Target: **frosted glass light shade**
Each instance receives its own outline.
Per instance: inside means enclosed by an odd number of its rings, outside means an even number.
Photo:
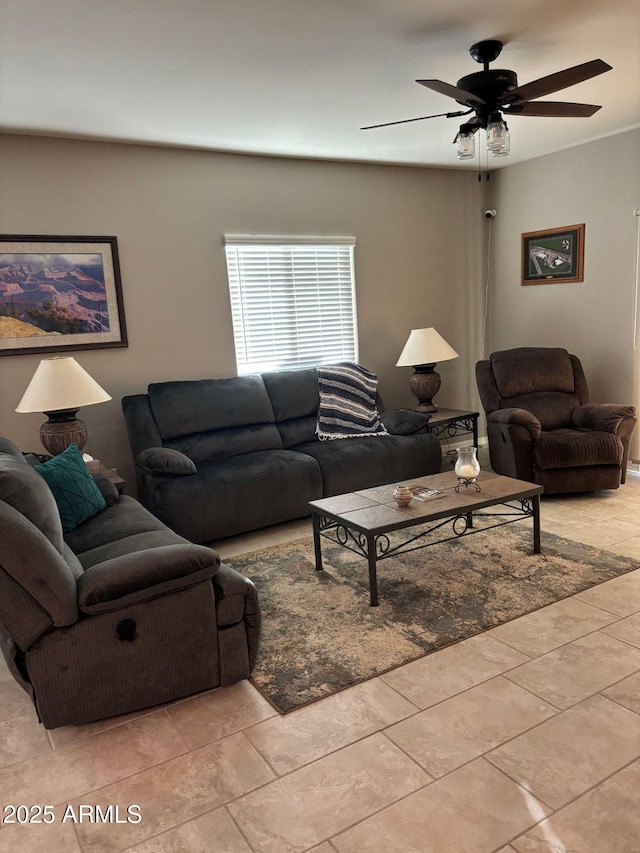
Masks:
[[[497,112],[490,115],[486,131],[486,148],[494,154],[498,153],[502,155],[508,154],[510,149],[510,144],[507,126],[499,112]]]
[[[421,329],[412,330],[403,350],[395,366],[411,366],[433,364],[458,357],[458,354],[433,327]]]
[[[510,134],[508,128],[505,123],[505,131],[503,139],[502,147],[496,148],[491,149],[491,154],[493,157],[504,156],[508,156],[510,153]]]
[[[41,361],[15,411],[20,413],[76,410],[84,406],[109,401],[111,397],[76,361],[73,357],[52,357]]]
[[[461,160],[472,159],[475,157],[475,137],[472,129],[467,129],[468,125],[462,125],[456,139],[457,145],[457,158]]]

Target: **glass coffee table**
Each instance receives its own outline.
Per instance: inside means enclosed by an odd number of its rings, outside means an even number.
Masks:
[[[309,506],[312,516],[316,570],[323,570],[321,538],[326,538],[367,558],[368,563],[371,606],[378,606],[377,562],[390,557],[528,518],[533,520],[533,553],[540,553],[540,494],[544,491],[542,486],[482,471],[477,481],[481,491],[463,486],[456,492],[458,481],[454,471],[413,479],[410,483],[441,491],[444,495],[425,501],[412,500],[408,507],[399,507],[393,499],[394,483],[310,502]],[[408,528],[418,528],[412,536],[393,543],[393,533]],[[485,512],[491,507],[501,507],[500,512]]]

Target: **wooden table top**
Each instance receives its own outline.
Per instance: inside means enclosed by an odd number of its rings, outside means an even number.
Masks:
[[[542,486],[489,472],[481,472],[477,480],[481,491],[476,491],[475,487],[461,486],[459,492],[454,491],[459,478],[451,471],[418,478],[400,483],[393,483],[310,502],[309,507],[313,513],[344,523],[349,528],[372,534],[384,533],[443,518],[470,513],[486,507],[539,495],[544,491]],[[397,485],[418,485],[442,491],[444,495],[425,501],[418,501],[415,497],[407,507],[399,507],[393,499],[393,491]]]

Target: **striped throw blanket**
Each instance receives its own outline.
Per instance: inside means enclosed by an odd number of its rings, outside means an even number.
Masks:
[[[375,374],[359,365],[349,362],[317,367],[320,397],[316,432],[321,441],[342,438],[387,435],[387,431],[381,422],[376,402],[377,378]]]

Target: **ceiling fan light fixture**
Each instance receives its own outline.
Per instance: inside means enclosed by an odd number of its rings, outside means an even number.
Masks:
[[[537,117],[588,118],[602,108],[598,105],[537,99],[575,85],[612,70],[612,66],[598,58],[539,78],[520,86],[517,75],[513,70],[491,68],[490,64],[501,54],[503,43],[495,38],[474,43],[469,50],[472,59],[483,66],[483,70],[468,74],[459,79],[455,85],[436,79],[421,79],[416,82],[437,93],[454,100],[465,109],[363,127],[365,130],[441,117],[451,118],[476,113],[460,129],[454,141],[457,146],[458,160],[472,159],[475,155],[474,131],[483,128],[486,132],[486,148],[494,157],[505,156],[511,152],[509,132],[501,110],[508,117],[515,115]]]
[[[506,123],[504,123],[505,132],[503,138],[503,143],[502,147],[490,149],[491,151],[491,155],[494,157],[508,156],[510,153],[510,135],[508,127]]]
[[[498,152],[502,155],[509,153],[509,135],[506,123],[503,121],[501,113],[499,111],[490,114],[486,130],[486,149],[494,154]]]
[[[466,124],[461,124],[456,140],[457,144],[457,159],[462,160],[473,159],[475,156],[475,138],[472,125]]]

